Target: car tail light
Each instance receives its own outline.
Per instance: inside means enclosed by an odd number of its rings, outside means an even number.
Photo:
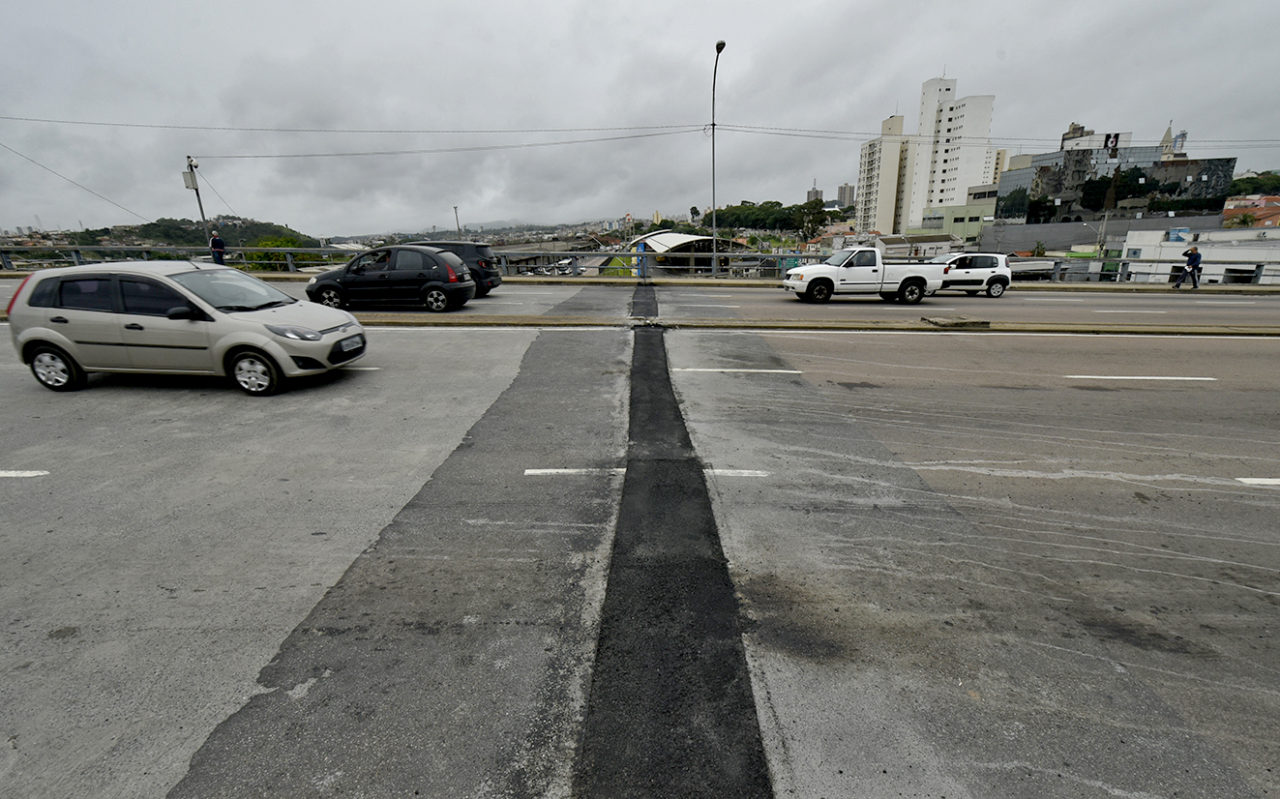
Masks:
[[[446,266],[448,277],[448,282],[453,283],[458,282],[458,277],[455,271],[451,265],[446,264]]]
[[[491,267],[490,262],[486,259],[478,259],[478,266],[483,269],[487,269]]]
[[[33,275],[27,275],[19,285],[6,307],[6,316],[10,315],[12,308],[16,302],[18,297],[22,292],[24,286],[30,279]]]

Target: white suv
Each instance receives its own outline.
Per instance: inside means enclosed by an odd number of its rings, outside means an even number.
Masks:
[[[932,258],[931,262],[948,264],[948,268],[943,276],[943,283],[940,290],[963,290],[972,297],[984,290],[990,298],[1000,297],[1011,284],[1011,272],[1005,255],[985,253],[949,253]]]
[[[320,373],[348,364],[366,354],[366,340],[362,326],[345,311],[298,300],[234,268],[189,262],[156,261],[108,263],[42,270],[25,278],[7,309],[14,347],[42,386],[58,392],[84,387],[87,372],[124,372],[227,375],[250,396],[277,392],[285,378]]]

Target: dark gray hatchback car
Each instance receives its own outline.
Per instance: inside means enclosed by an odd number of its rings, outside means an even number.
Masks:
[[[424,304],[429,311],[437,312],[459,308],[475,296],[476,286],[467,267],[457,255],[434,247],[405,245],[399,245],[369,250],[355,257],[343,267],[320,274],[310,279],[304,291],[312,302],[337,308],[354,304],[375,303]]]
[[[490,245],[484,242],[454,241],[416,241],[409,244],[438,248],[458,255],[468,267],[476,284],[476,297],[483,297],[502,283],[502,279],[498,261]]]

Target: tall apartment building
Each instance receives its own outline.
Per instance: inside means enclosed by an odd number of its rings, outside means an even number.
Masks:
[[[856,191],[854,185],[845,183],[839,186],[837,192],[837,200],[838,204],[841,209],[847,208],[855,204]]]
[[[861,149],[856,198],[855,227],[862,232],[878,231],[886,234],[895,232],[900,164],[904,148],[903,117],[895,114],[882,122],[880,137],[864,144]]]
[[[903,137],[901,116],[892,117],[883,124],[881,137],[863,145],[860,165],[858,215],[860,229],[900,233],[921,227],[925,208],[964,204],[968,187],[995,182],[997,170],[997,154],[990,144],[990,130],[994,99],[993,94],[956,98],[954,79],[936,78],[925,82],[922,87],[917,134]],[[896,183],[890,191],[885,183],[888,164],[896,159]],[[884,208],[887,194],[893,194],[894,207],[891,216]],[[875,199],[866,197],[864,185],[877,191]],[[862,226],[864,215],[870,226]],[[876,174],[866,175],[868,167]]]

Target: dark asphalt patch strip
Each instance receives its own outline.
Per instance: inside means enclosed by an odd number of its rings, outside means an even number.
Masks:
[[[575,797],[772,797],[772,793],[742,642],[738,606],[721,546],[702,469],[694,454],[670,381],[661,329],[640,329],[635,332],[628,464],[602,616],[600,637],[580,752],[574,774]]]
[[[658,311],[655,289],[650,285],[643,285],[637,287],[633,296],[630,314],[632,318],[653,319],[657,317]]]

